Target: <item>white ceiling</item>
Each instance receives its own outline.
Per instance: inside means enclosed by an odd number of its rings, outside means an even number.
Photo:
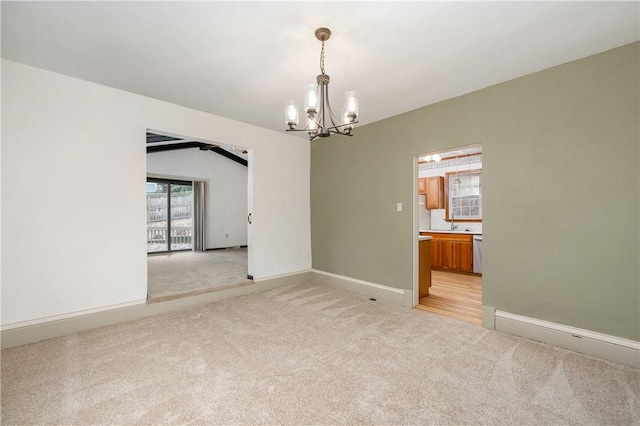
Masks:
[[[360,97],[360,123],[366,124],[517,77],[639,40],[639,2],[252,2],[14,2],[2,1],[2,57],[11,60],[171,102],[277,131],[284,131],[284,102],[290,98],[302,103],[304,84],[314,83],[319,70],[320,43],[314,36],[315,27],[328,26],[334,34],[326,44],[325,70],[331,77],[330,92],[334,109],[340,110],[344,90],[358,90]]]

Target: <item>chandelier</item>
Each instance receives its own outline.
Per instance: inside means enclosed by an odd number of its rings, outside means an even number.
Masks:
[[[296,129],[299,119],[297,102],[293,100],[287,101],[285,110],[286,124],[290,127],[285,131],[306,131],[312,141],[317,137],[328,137],[333,133],[350,136],[354,125],[357,121],[359,106],[356,92],[352,91],[345,92],[344,99],[344,107],[341,114],[341,122],[337,120],[330,106],[328,88],[330,77],[325,73],[324,64],[325,41],[331,37],[331,31],[327,28],[319,28],[315,30],[315,37],[323,43],[320,54],[320,68],[321,74],[316,77],[317,84],[310,84],[305,87],[305,101],[304,108],[307,118],[307,123],[304,129]]]

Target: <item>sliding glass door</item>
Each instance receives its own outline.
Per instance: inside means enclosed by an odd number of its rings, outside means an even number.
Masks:
[[[154,179],[148,178],[147,183],[147,253],[168,252],[182,250],[191,250],[193,246],[193,219],[192,215],[193,199],[193,188],[191,182],[185,181]]]

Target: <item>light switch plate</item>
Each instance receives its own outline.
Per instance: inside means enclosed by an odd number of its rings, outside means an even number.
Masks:
[[[398,202],[397,205],[397,212],[402,212],[403,208],[403,206],[401,202]]]

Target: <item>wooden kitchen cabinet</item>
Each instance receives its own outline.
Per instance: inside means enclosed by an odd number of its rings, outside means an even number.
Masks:
[[[442,269],[448,269],[466,272],[472,272],[472,261],[471,242],[447,241],[443,243],[442,264]]]
[[[442,269],[443,261],[442,257],[443,249],[443,241],[435,239],[432,240],[431,259],[431,264],[432,268]],[[430,235],[434,234],[427,234]]]
[[[427,178],[419,178],[418,181],[418,194],[427,194]]]
[[[465,272],[473,272],[472,235],[467,234],[431,233],[421,233],[421,235],[428,235],[433,237],[431,251],[431,268],[438,269]]]
[[[472,241],[468,242],[461,242],[457,243],[460,251],[454,258],[458,259],[458,263],[455,263],[454,266],[457,269],[466,272],[473,272],[473,264]]]
[[[440,209],[444,208],[444,177],[440,176],[434,176],[425,178],[426,196],[426,209]]]

